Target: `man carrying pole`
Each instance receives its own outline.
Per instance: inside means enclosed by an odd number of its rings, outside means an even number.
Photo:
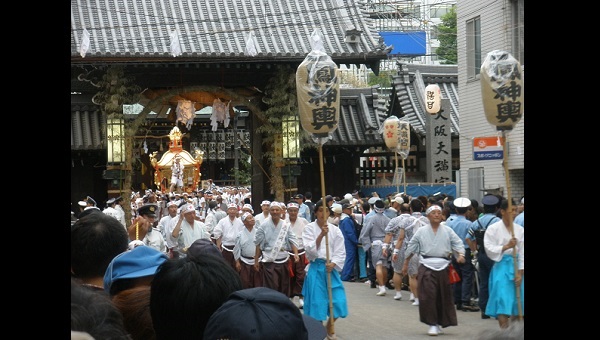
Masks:
[[[344,244],[343,235],[337,226],[326,223],[330,210],[326,207],[323,159],[323,146],[337,128],[339,120],[340,102],[339,88],[340,80],[338,67],[325,52],[322,35],[317,28],[311,35],[311,51],[297,69],[296,82],[299,113],[301,124],[304,130],[310,134],[314,142],[318,144],[320,167],[322,199],[315,206],[317,220],[307,225],[303,234],[303,238],[307,256],[311,262],[307,267],[307,274],[302,292],[305,298],[304,310],[306,314],[323,321],[328,315],[327,330],[327,339],[336,339],[334,324],[336,317],[346,317],[348,313],[345,297],[345,291],[340,279],[339,273],[342,269],[345,258],[345,247],[342,262],[336,263],[330,256],[330,242],[337,246],[338,239],[330,241],[332,226],[335,233],[331,237],[336,238],[341,235],[341,244]],[[324,296],[323,286],[319,279],[325,276],[327,280],[327,289],[329,306],[328,311],[319,307]],[[304,238],[308,226],[312,226],[312,237]],[[309,256],[308,242],[312,242],[312,257]],[[322,254],[321,242],[324,237],[324,254]],[[338,307],[334,309],[334,299]],[[318,233],[314,231],[315,227],[319,229]],[[342,295],[344,300],[338,300]],[[338,271],[332,271],[337,267]],[[308,298],[309,293],[312,297]]]
[[[523,279],[524,271],[524,227],[513,223],[516,212],[516,207],[509,207],[508,200],[503,199],[500,206],[501,221],[495,222],[488,227],[484,236],[484,245],[487,256],[495,262],[489,275],[489,296],[485,314],[497,318],[500,328],[509,328],[509,317],[514,321],[520,321],[523,314],[524,299],[523,292],[524,283]],[[516,257],[516,266],[514,261]]]
[[[333,323],[339,317],[345,318],[348,314],[348,310],[345,289],[340,276],[346,257],[344,237],[339,227],[327,222],[330,212],[322,199],[315,204],[315,220],[304,227],[302,238],[307,259],[309,263],[305,269],[307,270],[302,292],[304,299],[304,314],[321,321],[327,320],[328,339],[336,339],[335,333],[330,333]],[[333,315],[330,316],[329,307],[322,302],[328,299],[333,308]],[[330,293],[332,298],[328,297]]]
[[[513,223],[514,217],[512,203],[508,163],[508,151],[506,147],[507,135],[522,118],[524,109],[523,94],[524,90],[522,69],[520,64],[510,53],[500,50],[492,50],[487,55],[480,69],[482,97],[486,119],[502,133],[503,153],[504,157],[503,164],[508,200],[501,202],[502,221],[494,224],[502,223],[506,231],[510,233],[509,243],[501,244],[500,257],[490,258],[497,262],[506,258],[501,254],[511,248],[513,270],[505,270],[512,278],[514,282],[514,299],[505,302],[514,302],[519,321],[523,315],[523,299],[522,295],[523,287],[524,259],[524,236],[522,227]],[[488,300],[486,314],[494,317],[497,312]],[[493,268],[490,277],[490,299],[492,295],[492,276],[498,266],[498,262]],[[502,329],[508,327],[507,317],[502,321],[499,316],[498,320]],[[487,231],[483,243],[488,241]],[[484,246],[489,257],[488,245]],[[504,311],[511,313],[507,315],[516,315],[511,311]],[[505,215],[511,215],[510,219],[505,218]],[[499,242],[506,241],[501,237]]]

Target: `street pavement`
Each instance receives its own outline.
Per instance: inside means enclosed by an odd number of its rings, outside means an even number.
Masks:
[[[335,323],[335,331],[339,340],[362,340],[395,339],[412,340],[437,338],[426,334],[430,326],[419,322],[418,306],[413,306],[410,297],[410,291],[402,290],[402,300],[394,300],[395,291],[388,289],[386,296],[376,296],[378,288],[371,288],[367,283],[353,282],[343,282],[347,296],[349,315],[345,318],[339,318]],[[457,310],[458,325],[442,329],[444,333],[437,336],[440,340],[455,340],[476,339],[481,332],[487,330],[499,330],[498,321],[493,318],[481,319],[481,312],[468,312]]]

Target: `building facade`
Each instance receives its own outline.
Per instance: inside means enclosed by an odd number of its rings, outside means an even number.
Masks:
[[[460,158],[460,173],[457,181],[460,185],[460,195],[479,200],[487,193],[499,193],[506,197],[510,188],[510,197],[515,203],[524,195],[525,181],[525,113],[510,133],[506,134],[506,149],[509,155],[503,155],[507,161],[508,175],[504,170],[503,159],[483,160],[474,160],[474,142],[483,137],[501,137],[502,133],[486,120],[482,99],[480,68],[488,53],[494,50],[507,51],[520,62],[524,74],[524,0],[505,0],[490,2],[483,2],[475,0],[460,0],[457,6],[458,56],[458,78],[460,102],[460,136],[459,140]]]

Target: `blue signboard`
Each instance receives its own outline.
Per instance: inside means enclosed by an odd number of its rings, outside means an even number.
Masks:
[[[392,44],[393,48],[389,55],[409,56],[422,56],[426,55],[426,31],[382,31],[378,33],[383,37],[385,44],[389,46]]]

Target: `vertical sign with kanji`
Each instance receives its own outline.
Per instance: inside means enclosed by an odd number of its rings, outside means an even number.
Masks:
[[[441,98],[441,109],[436,113],[426,115],[426,124],[427,128],[426,141],[427,155],[426,159],[427,171],[427,181],[433,183],[439,183],[452,182],[452,149],[451,140],[450,107],[449,99]]]

